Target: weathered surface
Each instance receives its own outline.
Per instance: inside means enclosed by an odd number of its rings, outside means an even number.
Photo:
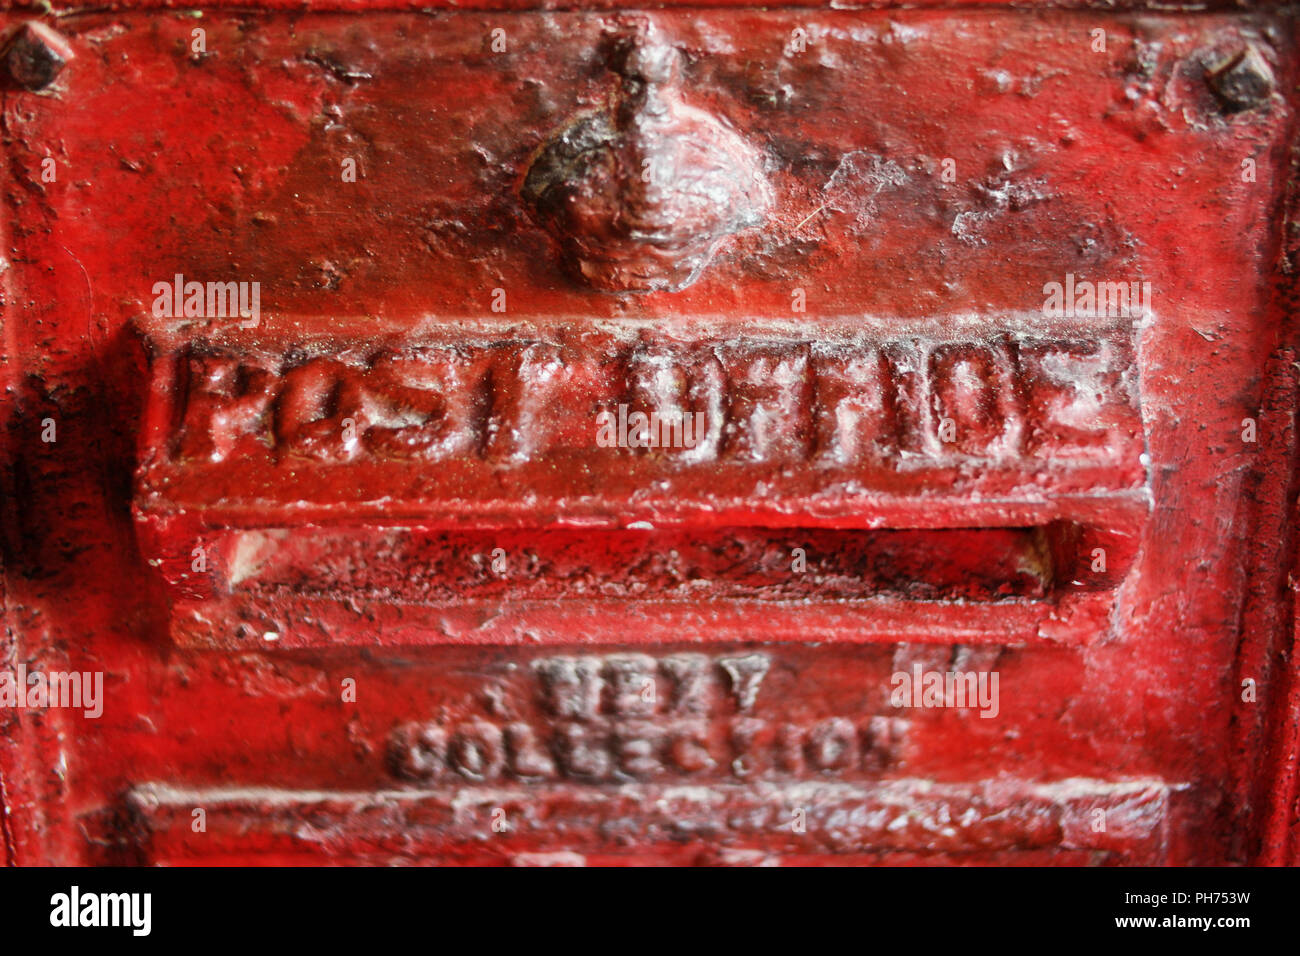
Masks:
[[[683,102],[681,54],[647,20],[611,35],[611,67],[622,77],[622,88],[612,109],[586,117],[562,131],[542,148],[525,175],[522,196],[559,238],[579,277],[596,287],[612,291],[676,291],[696,280],[726,236],[762,223],[772,203],[771,188],[764,177],[758,152],[716,118]],[[1244,86],[1236,70],[1222,82],[1235,91]]]
[[[40,90],[51,84],[74,54],[71,45],[56,31],[37,20],[22,25],[6,43],[0,56],[11,79],[28,90]]]
[[[104,712],[0,709],[4,852],[15,861],[855,862],[1214,863],[1293,859],[1292,704],[1295,346],[1290,305],[1294,24],[1286,13],[760,10],[728,5],[631,15],[595,12],[96,12],[58,18],[72,55],[45,88],[2,90],[7,171],[4,291],[5,631],[0,668],[104,671]],[[706,416],[693,448],[601,443],[597,415],[618,410]],[[895,675],[998,675],[998,706],[899,703]],[[1051,307],[1049,285],[1080,281],[1150,293],[1130,314]],[[183,282],[260,283],[257,314],[189,305]],[[707,176],[636,180],[637,163],[675,148]],[[613,70],[608,43],[653,22],[649,61]],[[566,134],[593,134],[601,163],[542,165]],[[180,301],[155,289],[183,276]],[[5,38],[29,18],[5,15]]]
[[[481,861],[516,866],[645,864],[775,866],[786,856],[813,863],[898,865],[917,862],[916,847],[927,846],[926,862],[959,863],[974,856],[1015,865],[1115,862],[1149,864],[1163,860],[1168,794],[1161,785],[1139,781],[1119,785],[1075,779],[1055,785],[1019,788],[994,781],[959,788],[903,779],[867,789],[822,782],[787,785],[688,787],[625,786],[607,794],[536,787],[469,788],[450,800],[445,792],[410,790],[362,794],[330,793],[183,791],[146,785],[128,798],[146,860],[159,863],[219,865],[233,861],[288,865],[327,859],[379,866],[416,856],[441,865]],[[211,807],[212,836],[200,847],[189,838],[192,806]],[[1093,831],[1089,820],[1095,809],[1105,809],[1113,827],[1106,834]],[[805,808],[811,838],[791,831],[789,821]],[[495,814],[509,839],[494,842],[483,838]],[[248,856],[249,832],[258,834],[258,856]],[[556,849],[557,844],[583,846],[583,851]]]

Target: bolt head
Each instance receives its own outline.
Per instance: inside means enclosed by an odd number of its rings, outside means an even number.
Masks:
[[[1273,92],[1275,81],[1271,66],[1253,45],[1247,47],[1210,68],[1207,77],[1211,89],[1229,112],[1237,112],[1255,108],[1266,102]]]
[[[43,23],[33,21],[23,24],[6,47],[3,54],[3,61],[11,77],[20,85],[29,90],[40,90],[51,84],[64,67],[75,55],[66,39]]]

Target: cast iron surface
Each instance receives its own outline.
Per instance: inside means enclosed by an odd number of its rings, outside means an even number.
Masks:
[[[666,8],[649,12],[397,9],[264,3],[261,10],[103,10],[56,17],[5,12],[4,146],[4,669],[104,671],[105,712],[0,709],[4,854],[12,862],[849,862],[1217,863],[1292,860],[1295,332],[1290,313],[1294,21],[1287,11],[1135,12],[927,5],[909,10]],[[701,450],[600,447],[595,416],[619,405],[713,409],[714,441]],[[998,673],[999,710],[895,707],[891,678],[914,671]],[[1121,323],[1043,312],[1047,285],[1067,280],[1151,283],[1150,309]],[[155,285],[185,280],[261,283],[258,319],[158,313]],[[1091,534],[1124,558],[1093,580]],[[632,67],[609,51],[649,35]],[[669,154],[667,175],[635,176]],[[793,579],[800,546],[813,578]]]

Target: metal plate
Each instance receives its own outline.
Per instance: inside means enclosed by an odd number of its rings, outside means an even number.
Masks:
[[[18,862],[902,862],[1215,863],[1286,858],[1290,614],[1286,585],[1294,391],[1288,236],[1294,26],[1284,14],[983,10],[726,9],[625,12],[98,12],[58,18],[59,45],[37,32],[4,93],[9,210],[5,288],[7,670],[102,672],[103,716],[63,707],[1,710],[6,855]],[[705,414],[695,446],[639,447],[620,416]],[[928,675],[972,675],[975,702],[922,694]],[[222,309],[208,300],[209,283],[236,283]]]

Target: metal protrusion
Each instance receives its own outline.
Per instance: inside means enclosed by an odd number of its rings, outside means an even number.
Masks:
[[[1209,69],[1207,79],[1212,90],[1229,112],[1236,112],[1256,108],[1268,100],[1274,88],[1275,82],[1271,66],[1253,45],[1248,46]]]
[[[10,75],[18,84],[29,90],[40,90],[51,84],[65,66],[75,55],[71,46],[65,38],[43,23],[32,21],[23,24],[5,48],[2,58]]]

